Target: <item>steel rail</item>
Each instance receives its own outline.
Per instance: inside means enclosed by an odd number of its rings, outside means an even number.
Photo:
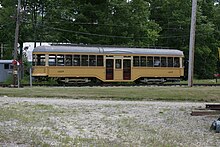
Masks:
[[[157,87],[159,86],[164,87],[168,86],[166,87],[173,86],[184,86],[184,87],[188,85],[186,84],[180,84],[176,83],[172,84],[173,83],[169,84],[141,84],[125,83],[105,83],[99,84],[83,83],[85,84],[79,83],[81,84],[32,84],[32,86],[37,86],[41,87],[39,86],[54,87],[63,87],[61,86],[66,87],[89,87],[87,86],[94,87],[98,86],[105,87],[113,87],[126,86],[124,87],[128,86],[129,87],[133,86],[142,87],[140,86],[149,87]],[[220,86],[220,84],[192,84],[195,86],[201,86],[212,87],[216,87]],[[0,87],[9,87],[13,88],[13,85],[11,84],[0,84]],[[28,87],[31,85],[29,84],[21,84],[20,88],[21,87]]]

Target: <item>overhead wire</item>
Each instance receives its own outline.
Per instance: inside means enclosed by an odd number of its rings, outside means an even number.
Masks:
[[[93,33],[83,32],[70,30],[53,27],[49,27],[44,25],[40,25],[49,29],[60,31],[66,32],[79,34],[84,35],[94,36],[101,37],[117,38],[132,39],[147,39],[150,37],[135,37],[119,36],[112,35],[100,34]],[[165,36],[167,37],[161,36],[159,34],[158,38],[165,39],[174,38],[178,38],[189,37],[189,34],[182,34],[184,35],[179,35]],[[204,34],[196,34],[199,35],[206,35]]]
[[[76,31],[64,29],[55,27],[50,27],[46,25],[42,24],[37,24],[40,26],[48,29],[55,30],[63,32],[66,32],[78,34],[92,36],[102,37],[115,38],[130,39],[147,39],[150,37],[135,37],[123,36],[113,35],[99,34],[86,32]],[[189,35],[190,34],[187,34],[183,35],[178,36],[180,35],[178,35],[165,37],[159,36],[159,38],[164,38],[162,39],[166,38],[164,39],[169,38],[177,38],[188,37]]]

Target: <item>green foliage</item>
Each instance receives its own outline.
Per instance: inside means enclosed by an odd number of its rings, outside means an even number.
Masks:
[[[217,48],[220,46],[219,41],[219,23],[215,23],[220,19],[215,19],[219,17],[219,6],[215,6],[214,1],[204,0],[202,1],[198,1],[197,14],[196,34],[195,57],[195,76],[199,78],[212,78],[214,73],[216,72],[217,66]],[[191,1],[179,0],[165,0],[167,1],[159,0],[155,0],[151,2],[152,8],[151,15],[151,19],[155,20],[162,28],[162,30],[160,33],[160,37],[158,43],[163,46],[166,46],[183,50],[186,56],[186,60],[188,59],[189,45],[191,13]]]
[[[4,83],[5,84],[12,84],[13,82],[13,76],[12,75],[8,77]]]
[[[10,59],[11,57],[13,46],[12,47],[13,43],[10,41],[14,40],[15,21],[14,9],[13,4],[14,6],[14,1],[12,0],[2,0],[1,2],[0,15],[0,44],[2,43],[7,44],[7,47],[5,47],[6,49],[4,53],[6,55],[2,58],[5,59]]]
[[[67,0],[63,1],[57,0],[47,0],[41,1],[29,0],[21,1],[22,10],[20,13],[20,21],[19,42],[22,47],[23,42],[33,41],[52,42],[61,42],[81,44],[95,44],[110,45],[135,46],[140,46],[144,47],[153,45],[180,49],[183,51],[188,59],[189,38],[191,15],[191,1],[181,0],[133,0],[129,1],[125,0],[113,0],[109,1],[105,0],[79,0],[75,1]],[[217,72],[217,49],[220,45],[220,6],[216,1],[204,0],[198,0],[197,17],[196,35],[195,70],[196,77],[205,78],[210,78],[213,74]],[[12,58],[12,53],[13,47],[16,16],[16,5],[17,1],[11,0],[1,0],[0,17],[0,43],[8,44],[7,51],[6,49],[4,59],[8,59]]]
[[[154,44],[157,40],[158,34],[162,29],[154,22],[149,19],[150,11],[150,7],[149,3],[143,0],[134,0],[129,2],[116,0],[110,1],[92,1],[88,0],[72,1],[65,1],[51,0],[39,1],[27,0],[22,2],[22,8],[20,20],[19,44],[29,41],[58,42],[62,42],[90,44],[122,45],[129,46],[147,46],[150,44]],[[0,19],[4,20],[9,19],[7,22],[13,23],[12,27],[4,29],[0,32],[2,38],[0,42],[8,43],[7,40],[13,43],[14,37],[15,19],[11,19],[10,16],[16,16],[15,12],[16,8],[16,2],[11,0],[4,0],[2,3],[1,14]],[[8,37],[4,36],[8,35]]]

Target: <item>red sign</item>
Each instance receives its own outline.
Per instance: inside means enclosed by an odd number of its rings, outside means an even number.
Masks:
[[[13,60],[12,63],[14,65],[20,65],[21,63],[21,61]]]
[[[17,61],[15,60],[13,60],[12,63],[13,65],[17,65]]]
[[[220,74],[214,74],[214,77],[220,77]]]

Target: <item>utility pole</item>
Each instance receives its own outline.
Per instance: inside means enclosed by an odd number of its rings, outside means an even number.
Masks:
[[[15,35],[14,46],[13,61],[13,82],[15,88],[17,85],[19,89],[19,87],[20,82],[19,84],[18,72],[19,74],[18,70],[17,55],[18,57],[17,53],[18,47],[18,42],[19,30],[20,16],[20,12],[21,2],[22,1],[18,0],[17,10],[16,19],[16,24]]]
[[[195,40],[195,36],[196,20],[196,16],[197,4],[197,0],[193,0],[192,3],[192,7],[191,22],[190,38],[189,51],[189,59],[188,74],[188,86],[191,87],[193,86],[193,79],[194,63],[194,56]]]

